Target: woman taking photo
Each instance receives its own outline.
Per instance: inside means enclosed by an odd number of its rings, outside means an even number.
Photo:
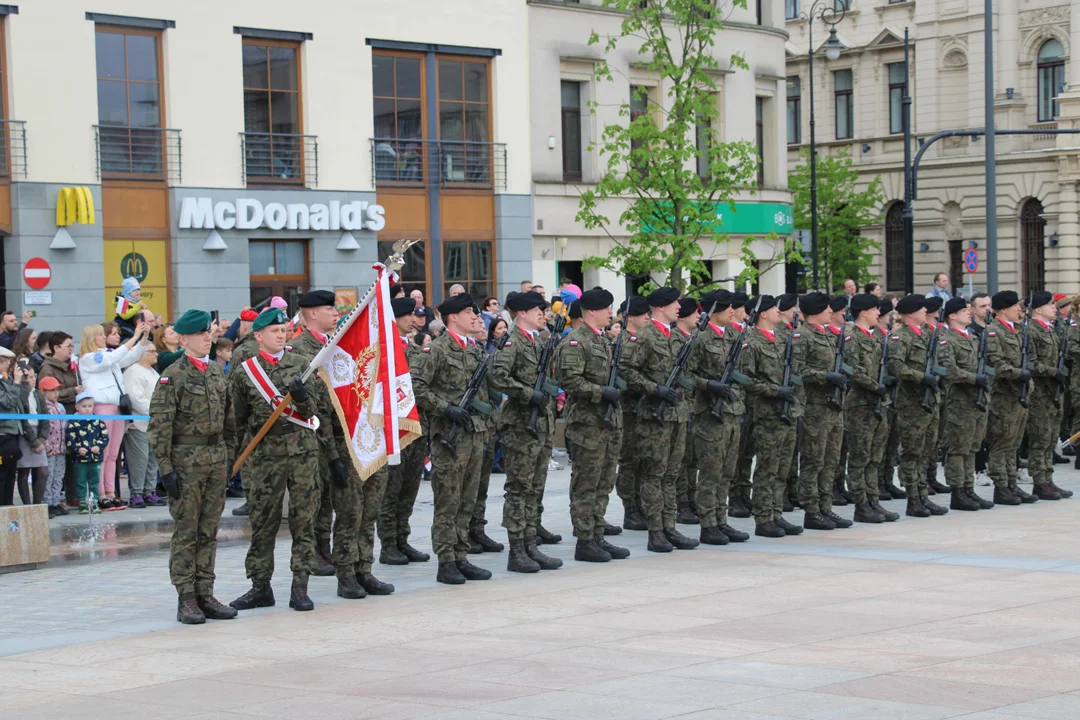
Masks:
[[[20,454],[20,438],[29,437],[31,433],[27,421],[9,420],[0,420],[0,506],[9,506],[14,504],[14,489],[16,484],[17,464]],[[22,371],[14,362],[14,353],[0,345],[0,413],[26,413],[27,385]]]

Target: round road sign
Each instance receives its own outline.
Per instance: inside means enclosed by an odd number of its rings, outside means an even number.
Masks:
[[[38,257],[34,257],[27,261],[24,267],[23,275],[25,283],[33,290],[40,290],[45,288],[49,284],[51,277],[51,267],[47,261]]]
[[[965,268],[968,273],[976,273],[978,266],[978,258],[977,251],[973,248],[969,248],[964,254],[964,264]]]

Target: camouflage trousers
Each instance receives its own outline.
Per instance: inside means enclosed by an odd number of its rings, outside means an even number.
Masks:
[[[900,444],[900,432],[894,408],[890,407],[886,413],[884,434],[888,439],[880,446],[877,461],[878,479],[879,483],[889,484],[893,481],[895,473],[896,459]]]
[[[869,499],[878,497],[878,483],[877,460],[880,456],[880,450],[885,440],[884,434],[887,429],[883,411],[881,419],[874,414],[872,407],[859,406],[844,408],[845,434],[849,439],[849,451],[847,467],[847,486],[857,503],[866,503]]]
[[[489,491],[490,479],[492,472],[496,447],[499,441],[500,433],[489,429],[483,437],[483,452],[479,478],[475,500],[472,510],[472,518],[469,527],[481,530],[487,524],[486,515],[486,508]]]
[[[327,466],[324,461],[320,459],[320,466],[318,474],[318,506],[314,524],[316,541],[320,543],[330,543],[335,530],[334,515],[337,506],[334,502],[332,484]]]
[[[705,418],[696,418],[692,438],[695,455],[698,459],[699,471],[696,502],[701,527],[715,527],[727,523],[728,499],[729,486],[735,473],[739,447],[739,427],[738,418],[728,415],[720,422],[710,415]]]
[[[537,439],[521,428],[508,428],[503,431],[504,447],[504,467],[505,471],[503,519],[502,523],[510,539],[535,538],[540,521],[541,499],[546,482],[549,462],[552,451],[552,439],[549,433]]]
[[[975,408],[974,401],[954,399],[944,420],[943,441],[946,452],[944,469],[946,481],[951,489],[974,488],[976,454],[985,436],[987,425],[987,411]]]
[[[346,488],[339,488],[330,480],[328,469],[324,467],[320,496],[324,495],[323,490],[328,490],[329,503],[333,516],[333,545],[330,559],[337,570],[338,574],[342,576],[355,566],[358,560],[356,539],[360,524],[361,506],[359,501],[360,485],[359,477],[352,465],[351,460],[347,455],[342,458],[349,470],[349,480]],[[320,497],[320,514],[327,503],[325,497]],[[319,542],[318,531],[315,536]]]
[[[566,427],[566,439],[572,456],[570,490],[570,512],[576,538],[593,540],[604,527],[609,496],[615,484],[616,466],[623,437],[620,431],[578,423]]]
[[[650,532],[676,527],[676,497],[675,476],[682,468],[682,459],[685,452],[687,422],[668,422],[639,418],[634,439],[637,445],[641,460],[641,482],[640,486],[641,506]]]
[[[911,496],[925,496],[929,493],[926,478],[926,457],[931,448],[926,447],[930,436],[936,437],[937,413],[928,413],[919,406],[921,391],[917,398],[898,408],[895,416],[899,429],[899,440],[902,451],[900,466],[900,478],[904,488]]]
[[[1062,414],[1062,409],[1054,405],[1052,388],[1036,387],[1032,393],[1027,422],[1028,448],[1028,465],[1029,473],[1035,485],[1045,485],[1053,480],[1053,457],[1058,438]]]
[[[1017,479],[1017,455],[1028,421],[1028,410],[1021,406],[1017,397],[1001,393],[994,393],[991,398],[987,428],[987,441],[989,448],[988,471],[996,488],[1003,488],[1015,483]]]
[[[807,406],[807,413],[813,420],[804,426],[804,441],[801,452],[799,495],[800,504],[807,513],[832,510],[832,491],[839,461],[844,423],[843,412],[825,404],[816,404]],[[784,447],[779,450],[790,456],[791,447]],[[790,469],[786,467],[784,478]]]
[[[754,421],[752,439],[757,455],[757,464],[754,474],[752,502],[755,521],[758,525],[775,521],[781,517],[783,509],[783,495],[785,491],[785,480],[787,476],[791,459],[791,448],[796,438],[796,425],[788,425],[777,419],[768,418]]]
[[[799,417],[796,422],[796,440],[792,448],[792,454],[786,481],[786,491],[789,497],[798,498],[798,489],[800,474],[800,458],[805,429],[805,425],[802,417]]]
[[[847,482],[849,473],[850,443],[850,433],[847,431],[845,423],[845,429],[842,436],[838,458],[833,477],[835,484],[842,485]]]
[[[945,394],[940,394],[935,411],[935,421],[929,431],[926,447],[927,454],[926,461],[926,472],[928,477],[935,477],[939,458],[945,454],[945,428],[948,407]]]
[[[693,421],[688,425],[683,462],[675,478],[676,490],[676,507],[696,507],[696,498],[699,475],[699,466],[694,439]]]
[[[401,451],[401,465],[388,467],[388,477],[378,520],[378,536],[382,545],[392,545],[406,541],[411,533],[410,520],[422,479],[426,452],[426,442],[424,436],[414,440]]]
[[[358,525],[355,543],[356,547],[354,573],[366,573],[371,571],[374,560],[375,528],[382,507],[383,497],[388,478],[388,469],[384,466],[367,479],[359,488],[357,509]]]
[[[316,547],[314,523],[319,497],[318,466],[320,459],[318,453],[312,452],[289,456],[264,455],[255,452],[250,463],[248,496],[251,531],[251,543],[245,562],[247,577],[253,581],[270,581],[274,572],[274,551],[277,533],[280,528],[284,495],[287,488],[289,495],[288,523],[292,540],[290,569],[295,577],[306,578],[316,564]]]
[[[484,433],[460,431],[457,435],[455,448],[450,448],[440,442],[439,437],[433,438],[430,449],[430,459],[433,466],[431,480],[434,499],[434,513],[432,529],[433,548],[440,562],[451,562],[465,559],[470,546],[469,531],[473,516],[484,453]]]
[[[631,441],[637,426],[637,417],[632,411],[633,405],[628,398],[624,406],[622,436],[628,440],[622,443],[618,463],[616,486],[617,493],[625,509],[641,509],[640,496],[640,461],[635,443]]]
[[[225,445],[214,448],[198,447],[198,450],[211,450],[214,456],[212,464],[196,466],[184,463],[187,446],[176,445],[174,449],[173,465],[182,482],[181,498],[168,500],[169,512],[174,521],[174,527],[170,542],[169,568],[171,581],[179,593],[213,594],[214,585],[218,527],[224,507],[227,478]]]
[[[740,430],[740,447],[736,460],[737,464],[736,473],[729,491],[731,497],[737,497],[750,501],[752,489],[753,462],[756,452],[755,437],[753,424],[748,413]]]

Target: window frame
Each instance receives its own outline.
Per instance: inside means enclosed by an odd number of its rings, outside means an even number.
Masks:
[[[630,84],[628,104],[629,110],[629,122],[632,124],[636,119],[650,114],[650,105],[654,105],[650,94],[655,86],[640,84]],[[635,89],[640,88],[645,89],[644,98],[645,106],[643,110],[634,110],[633,105],[636,96]],[[631,139],[630,146],[631,153],[645,145],[643,139]],[[645,163],[640,167],[634,167],[640,172],[644,174],[649,166]],[[632,159],[630,164],[633,165]]]
[[[834,110],[835,140],[849,140],[854,138],[854,100],[853,95],[854,77],[853,68],[844,68],[833,71],[834,83]],[[851,88],[841,90],[836,88],[837,75],[843,72],[849,73],[851,78]],[[848,135],[840,135],[840,111],[839,104],[842,98],[844,98]]]
[[[886,292],[905,292],[907,284],[907,276],[903,219],[903,201],[896,201],[889,206],[884,214],[884,238],[885,286]]]
[[[470,256],[471,244],[480,243],[488,245],[490,253],[491,271],[491,276],[489,280],[475,282],[487,282],[491,287],[491,295],[498,298],[498,287],[496,245],[495,240],[490,237],[484,238],[444,237],[439,241],[440,267],[442,276],[438,281],[441,287],[441,295],[444,299],[449,297],[449,287],[455,284],[461,284],[466,287],[466,292],[472,294],[470,285],[475,281],[471,274],[471,263]],[[461,243],[465,246],[466,276],[465,280],[457,279],[451,280],[447,278],[447,265],[446,261],[447,247],[451,243]]]
[[[1055,99],[1057,95],[1058,75],[1062,84],[1065,80],[1065,61],[1063,56],[1047,60],[1038,60],[1038,55],[1046,44],[1057,40],[1053,38],[1042,41],[1036,54],[1037,82],[1037,100],[1036,105],[1038,122],[1053,122],[1060,114],[1060,103]],[[1049,82],[1050,86],[1047,98],[1047,107],[1044,108],[1043,96],[1044,92],[1044,82]],[[1049,115],[1044,115],[1044,109],[1049,109]]]
[[[273,133],[273,111],[270,101],[271,92],[295,92],[297,105],[297,141],[296,150],[299,168],[294,178],[279,178],[275,176],[252,176],[245,157],[244,175],[248,186],[306,186],[307,161],[303,137],[305,133],[304,120],[302,42],[287,40],[273,40],[246,36],[242,36],[241,50],[242,92],[242,101],[247,92],[263,92],[267,95],[268,125],[271,129],[266,135],[270,141],[271,163],[273,155],[273,136],[290,137],[290,133]],[[267,88],[250,88],[243,84],[243,47],[248,45],[269,48],[274,47],[293,49],[296,54],[296,90],[275,90],[270,86],[269,51],[267,51]],[[258,133],[247,128],[247,119],[245,111],[244,137]]]
[[[757,172],[757,183],[759,188],[765,188],[765,146],[766,138],[765,115],[765,104],[768,98],[761,96],[755,96],[755,139],[757,146],[757,153],[759,162]]]
[[[786,77],[785,92],[785,105],[788,130],[787,135],[787,142],[788,146],[801,144],[802,140],[801,128],[801,76],[794,75]],[[790,93],[791,82],[794,81],[798,92],[793,97]],[[794,123],[790,122],[794,113]],[[794,105],[794,111],[791,110]]]
[[[442,137],[441,92],[441,81],[439,67],[439,62],[448,61],[462,63],[462,98],[461,102],[463,113],[463,137],[467,137],[467,111],[469,105],[479,105],[483,103],[464,100],[464,65],[468,63],[486,65],[486,90],[487,124],[488,138],[485,142],[462,140],[464,141],[446,140],[447,143],[461,143],[465,159],[464,167],[468,168],[468,153],[467,148],[470,143],[487,146],[488,178],[494,184],[495,171],[494,140],[492,66],[491,57],[465,56],[446,54],[435,54],[435,117],[439,135],[435,139],[439,144],[440,150],[438,163],[442,162],[441,145],[444,141]],[[442,166],[438,170],[440,181],[444,186],[466,188],[486,187],[487,183],[471,182],[467,179],[461,181],[444,179]],[[446,102],[459,103],[455,100]]]
[[[582,182],[584,165],[583,158],[584,146],[581,128],[581,96],[582,82],[560,78],[560,98],[562,142],[562,173],[564,182]],[[568,123],[576,123],[578,129],[576,154],[578,159],[578,168],[576,172],[568,170],[568,162],[572,155],[572,149],[568,147],[567,136]],[[563,84],[571,83],[577,86],[578,92],[578,104],[576,108],[562,104],[562,92]]]
[[[798,18],[800,10],[799,5],[799,0],[785,0],[785,20],[793,20]]]
[[[904,68],[904,79],[900,82],[892,82],[889,78],[892,67],[898,65],[903,66],[906,64],[902,61],[891,63],[886,63],[886,78],[888,82],[888,89],[887,93],[888,104],[889,134],[899,134],[903,133],[903,99],[908,80],[907,67]],[[898,125],[894,127],[893,122],[893,105],[895,99],[897,113]],[[898,91],[899,94],[894,96],[894,91]]]
[[[420,179],[414,181],[397,177],[386,179],[379,177],[379,169],[378,159],[374,161],[375,171],[375,181],[378,185],[389,186],[422,186],[428,182],[430,170],[431,156],[429,151],[428,120],[427,69],[426,56],[422,53],[373,49],[372,54],[372,68],[374,74],[374,60],[376,56],[395,59],[394,78],[394,97],[374,95],[374,75],[373,80],[372,112],[373,124],[375,118],[374,105],[376,100],[392,100],[394,104],[394,134],[395,152],[399,152],[400,142],[418,142],[421,148]],[[397,136],[398,120],[397,102],[400,98],[396,94],[396,62],[397,58],[416,59],[420,64],[420,138],[401,138]],[[398,174],[396,165],[394,175]],[[414,98],[403,98],[410,101]]]
[[[248,239],[249,263],[249,296],[252,288],[270,286],[273,294],[281,288],[292,286],[301,286],[305,292],[311,288],[310,246],[312,241],[308,239],[293,239],[263,238],[257,237]],[[250,268],[250,243],[268,243],[273,247],[275,271],[277,268],[276,255],[279,244],[287,243],[302,244],[304,251],[304,274],[288,274],[276,273],[271,275],[265,274],[252,274]]]

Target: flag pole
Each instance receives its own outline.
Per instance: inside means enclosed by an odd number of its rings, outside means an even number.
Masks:
[[[360,312],[367,304],[379,285],[378,278],[365,294],[362,300],[356,305],[348,318],[337,328],[324,347],[313,359],[301,377],[303,383],[315,372],[336,345],[342,335],[351,325]],[[234,463],[229,477],[235,476],[248,458],[291,402],[291,393],[286,393],[282,400],[276,407],[260,429]],[[393,247],[394,251],[384,265],[392,272],[399,270],[404,264],[404,256],[409,247],[420,240],[399,240]]]

